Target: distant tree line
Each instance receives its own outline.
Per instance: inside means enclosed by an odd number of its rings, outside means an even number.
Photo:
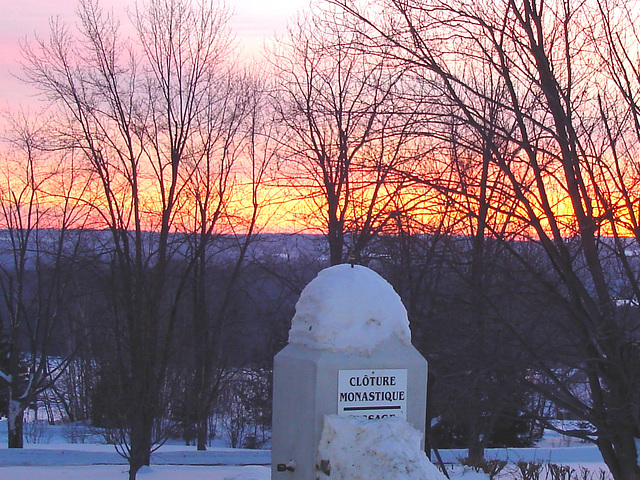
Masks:
[[[638,154],[640,143],[640,82],[637,15],[629,4],[615,0],[562,1],[502,0],[487,5],[465,0],[333,0],[319,2],[291,22],[288,34],[268,48],[266,65],[244,68],[234,55],[228,9],[212,1],[148,0],[129,13],[134,34],[123,38],[118,20],[93,0],[79,2],[77,30],[52,20],[50,36],[24,44],[24,79],[38,88],[45,108],[37,121],[14,114],[1,165],[0,216],[3,249],[0,266],[0,389],[6,399],[10,447],[21,447],[23,412],[76,368],[86,372],[84,387],[98,403],[76,406],[83,417],[110,395],[101,422],[110,422],[121,453],[129,459],[131,480],[176,424],[187,418],[199,448],[204,448],[216,406],[227,398],[230,373],[244,362],[268,369],[271,356],[283,344],[297,294],[321,267],[351,261],[371,266],[391,281],[407,305],[415,343],[431,362],[434,443],[468,446],[470,464],[482,462],[486,446],[534,441],[543,426],[597,445],[616,480],[639,480],[637,439],[640,435],[640,359],[638,329],[640,227]],[[324,241],[289,252],[290,237],[259,235],[285,211],[307,233],[320,233]],[[579,421],[567,429],[551,420],[559,415]],[[280,248],[265,248],[268,238]]]

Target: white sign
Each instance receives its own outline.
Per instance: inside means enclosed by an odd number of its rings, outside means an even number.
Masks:
[[[338,377],[338,416],[356,416],[371,419],[394,417],[406,419],[407,389],[407,369],[364,369],[360,370],[340,370]]]

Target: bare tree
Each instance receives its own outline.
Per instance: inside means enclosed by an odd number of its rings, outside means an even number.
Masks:
[[[187,185],[195,204],[190,217],[184,216],[193,224],[185,227],[185,232],[190,232],[189,253],[194,265],[189,290],[192,301],[190,330],[193,337],[187,343],[191,349],[191,362],[186,362],[192,378],[188,385],[185,401],[196,423],[197,449],[205,450],[209,432],[209,422],[219,394],[232,365],[228,365],[228,340],[235,292],[239,289],[249,247],[260,230],[259,214],[265,202],[260,199],[260,191],[273,151],[269,140],[265,88],[262,81],[250,72],[238,72],[226,76],[216,90],[216,100],[210,102],[213,111],[207,118],[215,121],[200,127],[202,149]],[[230,261],[218,260],[220,252],[224,256],[230,257]],[[217,265],[221,272],[214,274]]]
[[[0,167],[2,174],[0,188],[0,227],[2,231],[0,274],[0,291],[4,304],[0,314],[0,334],[7,340],[6,365],[0,371],[0,380],[8,386],[9,397],[8,412],[8,448],[23,448],[23,415],[26,409],[37,402],[40,395],[54,384],[56,380],[64,371],[74,352],[60,351],[60,337],[56,334],[69,312],[66,306],[74,273],[74,260],[80,253],[81,234],[76,229],[85,227],[88,211],[78,197],[82,192],[84,175],[73,162],[58,162],[45,152],[48,147],[44,141],[43,127],[34,127],[28,118],[12,120],[11,148],[4,151]]]
[[[596,442],[615,479],[637,479],[640,475],[634,438],[638,433],[637,326],[622,317],[616,301],[621,272],[627,286],[637,285],[635,270],[624,255],[624,241],[614,248],[606,236],[630,223],[635,214],[623,197],[635,199],[636,181],[620,173],[633,171],[622,164],[629,158],[619,154],[612,164],[612,150],[634,145],[633,128],[625,130],[611,103],[602,101],[611,84],[623,85],[620,94],[629,93],[629,85],[605,74],[606,70],[593,67],[599,46],[593,39],[606,40],[606,35],[593,35],[593,14],[618,11],[605,3],[550,1],[510,0],[484,5],[466,1],[444,2],[435,1],[411,2],[393,0],[377,4],[378,17],[369,15],[354,2],[338,2],[358,20],[360,32],[367,35],[372,51],[409,62],[413,72],[441,94],[441,102],[432,107],[449,116],[451,125],[462,125],[481,139],[487,153],[477,157],[479,162],[488,157],[491,175],[487,187],[497,193],[485,207],[494,215],[509,220],[506,232],[494,226],[486,232],[501,241],[516,236],[540,243],[554,272],[544,272],[512,248],[512,253],[557,295],[565,312],[551,327],[566,343],[556,357],[545,357],[521,336],[537,386],[544,394],[579,418],[588,421],[593,428],[572,430],[565,433]],[[479,201],[478,190],[468,191],[462,182],[442,183],[436,175],[419,173],[416,179],[447,194]],[[588,398],[567,383],[559,365],[582,372],[587,386]],[[617,33],[609,36],[609,43],[635,31],[632,22],[616,24]],[[483,218],[480,202],[469,213]],[[497,113],[487,121],[485,104]]]
[[[331,265],[345,261],[345,246],[348,250],[347,255],[358,261],[368,241],[384,228],[394,210],[394,202],[399,193],[400,181],[394,174],[395,169],[412,157],[404,149],[412,135],[415,118],[401,101],[401,70],[397,64],[361,54],[358,47],[361,41],[358,34],[345,29],[340,14],[333,11],[312,11],[291,26],[288,36],[279,42],[271,57],[279,85],[274,94],[276,108],[279,114],[278,120],[284,126],[282,155],[287,188],[294,187],[299,193],[297,201],[304,206],[299,214],[321,225],[329,246]],[[353,235],[350,242],[347,233]]]
[[[79,3],[80,36],[76,37],[63,25],[53,21],[51,37],[25,49],[25,74],[57,108],[60,115],[58,130],[70,149],[83,157],[98,179],[93,185],[100,196],[91,203],[95,214],[110,231],[108,276],[105,281],[113,310],[113,349],[122,419],[119,451],[129,459],[131,480],[143,465],[148,465],[153,445],[164,440],[169,432],[162,426],[168,406],[167,371],[171,358],[179,305],[193,262],[181,261],[181,244],[175,234],[182,211],[195,203],[187,194],[187,181],[193,175],[203,148],[201,127],[205,125],[222,64],[231,42],[225,25],[228,15],[226,9],[208,1],[196,6],[181,0],[151,0],[142,4],[132,16],[137,35],[137,45],[120,38],[117,20],[103,11],[94,0]]]

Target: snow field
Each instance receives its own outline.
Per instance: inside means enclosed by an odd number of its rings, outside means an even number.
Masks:
[[[61,426],[51,426],[47,444],[26,444],[23,450],[7,450],[6,445],[6,418],[0,421],[0,480],[125,480],[129,477],[126,461],[116,453],[113,446],[102,444],[72,444],[63,436]],[[152,455],[152,465],[141,470],[138,476],[139,480],[270,480],[270,452],[266,450],[250,450],[213,447],[204,452],[198,452],[195,447],[178,444],[166,444]],[[487,459],[500,458],[511,462],[496,480],[518,480],[514,465],[519,461],[527,461],[568,465],[578,472],[582,468],[587,468],[595,474],[606,468],[596,447],[586,444],[571,444],[574,446],[513,449],[492,449],[487,451]],[[441,450],[441,454],[452,480],[489,480],[487,475],[459,465],[459,459],[466,455],[466,450]],[[556,439],[547,435],[541,444],[557,444]],[[372,432],[368,438],[362,439],[360,448],[377,437]],[[385,449],[379,448],[379,454],[385,456]],[[411,438],[405,431],[400,437]],[[338,444],[346,445],[344,440],[339,440]],[[539,480],[547,479],[543,473]],[[379,457],[378,462],[383,461],[383,457]],[[376,468],[382,466],[376,462]],[[593,480],[599,480],[594,474]],[[335,478],[333,474],[329,478]]]

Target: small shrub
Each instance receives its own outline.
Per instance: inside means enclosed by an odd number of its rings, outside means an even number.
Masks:
[[[70,443],[75,444],[80,443],[82,444],[87,443],[88,438],[92,437],[93,433],[87,425],[82,422],[71,422],[64,424],[62,434],[69,444]]]
[[[591,470],[585,467],[580,467],[579,470],[576,475],[577,475],[578,480],[593,480],[594,474]]]
[[[270,433],[271,407],[269,400],[271,396],[271,371],[261,370],[243,370],[238,372],[229,381],[221,395],[217,413],[219,417],[222,430],[226,433],[231,447],[256,448],[261,448],[270,440]]]
[[[496,459],[492,459],[484,462],[481,466],[482,471],[489,476],[490,480],[492,480],[503,470],[507,463],[507,461],[503,460]]]
[[[459,460],[461,464],[472,469],[476,472],[480,472],[481,471],[489,476],[490,480],[493,480],[504,468],[507,464],[507,461],[496,459],[487,460],[483,460],[479,462],[475,461],[476,462],[469,461],[468,457],[466,458],[462,458]]]
[[[584,467],[580,467],[578,472],[575,473],[575,480],[612,480],[610,475],[608,471],[602,469],[598,469],[597,471],[590,470],[589,468]]]
[[[51,439],[51,434],[48,429],[48,425],[47,421],[41,420],[32,420],[34,421],[24,423],[24,430],[23,432],[25,440],[29,443],[36,444],[48,444]]]
[[[539,480],[542,471],[543,465],[541,462],[530,462],[520,461],[516,464],[517,468],[517,472],[520,476],[521,480]]]
[[[575,470],[567,465],[560,465],[549,463],[547,466],[548,471],[548,475],[551,480],[571,480],[575,472]]]

